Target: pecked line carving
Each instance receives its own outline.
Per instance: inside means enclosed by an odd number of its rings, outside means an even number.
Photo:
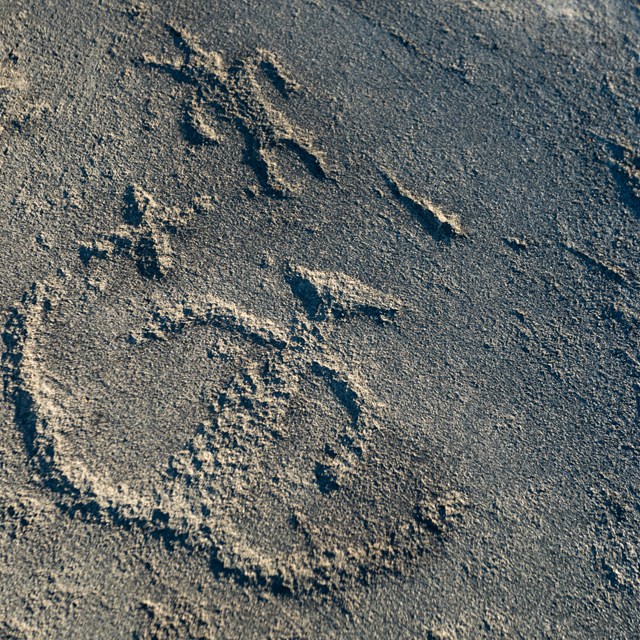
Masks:
[[[299,320],[287,329],[247,313],[215,297],[203,297],[179,304],[159,302],[147,310],[144,326],[132,327],[133,340],[116,340],[118,349],[127,349],[132,360],[160,343],[176,348],[195,331],[211,335],[211,358],[224,358],[235,372],[227,381],[203,386],[200,393],[207,417],[194,426],[194,436],[167,458],[164,469],[146,485],[135,485],[102,473],[73,446],[73,434],[95,426],[76,410],[81,389],[61,378],[49,361],[48,329],[71,308],[77,290],[87,299],[93,294],[63,279],[53,284],[34,285],[14,310],[3,331],[5,395],[14,403],[16,426],[22,431],[30,463],[61,509],[109,526],[137,527],[173,546],[179,545],[210,558],[211,571],[246,586],[282,594],[303,594],[347,599],[347,584],[369,581],[374,574],[406,571],[437,544],[461,515],[462,501],[457,494],[437,494],[384,442],[389,427],[385,409],[359,379],[358,372],[345,369],[323,333],[322,325],[329,319]],[[346,320],[355,322],[369,314],[354,307]],[[324,280],[339,282],[341,278],[325,274]]]
[[[275,198],[290,196],[296,189],[283,178],[278,156],[285,151],[291,153],[311,176],[322,181],[330,179],[322,153],[315,148],[310,135],[290,122],[266,100],[256,78],[259,72],[263,72],[283,95],[287,96],[299,90],[299,85],[286,72],[272,53],[261,49],[246,59],[227,64],[220,53],[203,49],[186,30],[167,24],[167,31],[172,36],[174,45],[184,58],[179,63],[146,55],[143,63],[171,75],[178,82],[187,84],[193,88],[192,95],[185,109],[183,125],[186,139],[195,144],[218,144],[220,135],[213,124],[207,121],[206,112],[211,109],[220,120],[230,123],[241,133],[245,142],[245,161],[251,166],[265,193]]]

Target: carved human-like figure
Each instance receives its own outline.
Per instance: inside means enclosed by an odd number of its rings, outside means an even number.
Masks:
[[[284,180],[277,159],[278,151],[288,151],[294,154],[311,175],[324,181],[328,176],[321,153],[315,150],[308,134],[291,124],[283,115],[267,102],[256,78],[258,71],[264,72],[282,94],[286,96],[299,89],[298,84],[289,77],[269,51],[258,50],[254,56],[227,66],[219,52],[203,50],[184,30],[171,26],[167,26],[176,47],[184,55],[181,64],[147,55],[143,58],[145,63],[171,74],[175,80],[192,85],[194,92],[185,113],[185,127],[189,139],[197,143],[218,143],[219,135],[211,124],[206,122],[205,110],[208,106],[222,119],[234,125],[244,137],[246,148],[246,161],[254,170],[265,192],[272,197],[282,197],[290,194],[291,188]]]

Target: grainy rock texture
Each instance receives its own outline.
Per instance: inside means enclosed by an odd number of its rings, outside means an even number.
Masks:
[[[640,10],[635,0],[323,0],[265,1],[0,0],[0,296],[2,391],[0,402],[0,638],[430,638],[631,638],[640,634]]]

